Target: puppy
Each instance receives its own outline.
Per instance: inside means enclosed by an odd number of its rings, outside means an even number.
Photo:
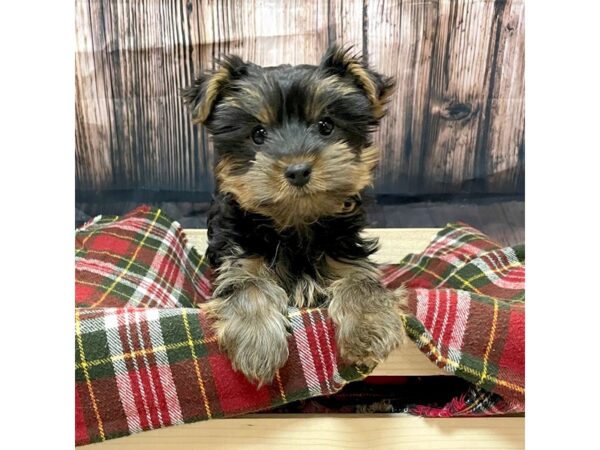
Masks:
[[[204,125],[212,136],[218,159],[215,172],[216,192],[208,216],[208,258],[217,273],[213,298],[205,307],[214,320],[219,344],[230,358],[234,368],[259,385],[270,383],[288,357],[287,337],[290,324],[286,315],[288,306],[304,307],[325,306],[336,327],[336,339],[341,357],[349,362],[371,367],[380,362],[400,343],[402,332],[400,305],[403,293],[389,291],[380,284],[378,268],[368,257],[377,250],[377,241],[360,236],[367,222],[361,203],[361,191],[372,183],[379,152],[369,137],[385,113],[384,105],[393,89],[393,80],[373,71],[347,49],[333,46],[326,53],[318,66],[310,65],[262,67],[233,56],[224,57],[217,72],[202,75],[181,93],[190,110],[193,122]]]

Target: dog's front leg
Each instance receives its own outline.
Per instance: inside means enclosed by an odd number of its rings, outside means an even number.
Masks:
[[[336,339],[341,356],[347,361],[372,367],[381,362],[401,343],[404,333],[401,317],[401,309],[405,300],[404,290],[391,291],[382,286],[379,280],[379,273],[374,264],[368,260],[342,261],[326,258],[328,276],[334,278],[329,287],[330,295],[329,314],[336,327]]]
[[[288,359],[288,346],[287,342],[289,322],[287,315],[287,295],[283,288],[279,286],[263,259],[257,258],[229,258],[220,266],[213,298],[205,307],[207,313],[215,319],[215,329],[220,347],[228,354],[234,369],[244,374],[248,379],[256,381],[259,386],[270,383],[278,370]]]

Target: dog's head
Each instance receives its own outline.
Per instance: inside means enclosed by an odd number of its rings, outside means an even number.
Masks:
[[[218,158],[216,173],[219,192],[232,194],[243,209],[270,217],[281,228],[314,222],[320,217],[347,212],[353,205],[345,200],[356,195],[372,182],[372,175],[378,159],[378,152],[371,142],[370,136],[385,113],[385,103],[393,88],[393,80],[371,70],[346,48],[334,47],[327,51],[319,65],[261,67],[234,56],[223,58],[218,71],[200,76],[193,85],[183,91],[184,100],[190,107],[194,123],[203,123],[212,135]]]

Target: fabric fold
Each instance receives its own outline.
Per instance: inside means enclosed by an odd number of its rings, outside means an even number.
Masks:
[[[338,359],[333,328],[325,309],[288,309],[292,328],[289,340],[290,357],[271,385],[258,389],[233,369],[227,357],[219,349],[209,321],[199,307],[211,297],[213,272],[205,260],[189,243],[180,225],[159,210],[144,205],[121,217],[99,216],[76,231],[76,308],[75,312],[76,442],[77,446],[162,427],[265,410],[299,400],[335,394],[347,383],[365,378],[369,373],[365,368],[349,366]],[[495,414],[524,411],[524,247],[502,247],[472,227],[459,223],[446,226],[420,255],[409,255],[399,264],[382,266],[382,282],[391,289],[404,285],[408,290],[410,315],[404,320],[408,335],[435,365],[472,383],[472,391],[446,405],[416,405],[407,412],[428,416]]]

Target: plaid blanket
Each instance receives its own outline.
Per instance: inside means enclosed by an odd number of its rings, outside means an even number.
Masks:
[[[365,378],[369,374],[363,367],[345,366],[338,360],[333,327],[324,309],[289,310],[292,328],[289,359],[272,384],[258,389],[233,370],[226,356],[220,352],[209,322],[197,306],[210,298],[212,288],[210,267],[187,241],[180,225],[155,208],[143,206],[119,218],[99,216],[76,231],[75,387],[76,425],[76,445],[83,445],[151,429],[268,409],[299,400],[334,394],[348,383]],[[392,289],[403,284],[408,287],[411,313],[404,322],[409,335],[434,364],[471,382],[471,389],[445,405],[414,405],[407,412],[429,416],[493,414],[524,411],[524,248],[504,248],[465,224],[451,224],[439,233],[422,255],[410,255],[399,264],[383,266],[383,283]]]

